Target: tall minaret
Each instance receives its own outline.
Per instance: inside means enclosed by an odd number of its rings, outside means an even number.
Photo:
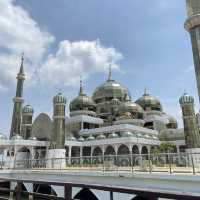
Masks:
[[[54,108],[53,115],[54,133],[54,137],[53,139],[55,143],[56,147],[56,149],[64,149],[65,139],[65,115],[66,99],[63,95],[62,93],[58,93],[53,99]]]
[[[196,78],[198,91],[199,99],[200,101],[200,42],[199,44],[200,38],[200,0],[186,0],[187,6],[187,13],[188,17],[186,21],[185,22],[185,26],[186,30],[190,33],[191,40],[193,52],[193,56],[195,68]]]
[[[21,59],[21,64],[19,72],[17,76],[17,82],[16,95],[14,99],[13,97],[14,106],[13,110],[12,121],[10,133],[10,138],[14,135],[19,134],[20,136],[21,132],[21,125],[22,109],[22,105],[24,101],[23,96],[23,84],[25,79],[24,68],[23,63],[24,65],[24,58],[23,53]]]
[[[199,148],[200,146],[200,135],[198,129],[195,112],[194,107],[194,98],[185,92],[180,98],[179,101],[180,105],[182,109],[183,121],[184,127],[185,141],[187,149],[192,149]]]

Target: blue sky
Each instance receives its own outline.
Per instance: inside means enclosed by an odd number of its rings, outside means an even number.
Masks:
[[[150,93],[158,98],[164,106],[164,111],[175,116],[182,126],[178,99],[185,89],[195,97],[197,109],[198,101],[191,46],[189,35],[183,27],[186,16],[185,0],[172,1],[166,0],[156,0],[152,1],[140,0],[83,0],[62,0],[56,1],[42,0],[0,0],[0,124],[0,131],[6,134],[9,132],[13,106],[12,102],[15,92],[16,81],[15,77],[19,67],[20,54],[24,50],[26,59],[25,66],[27,77],[25,84],[24,97],[27,103],[33,105],[35,112],[35,117],[41,112],[46,112],[52,115],[52,97],[61,89],[69,101],[77,95],[80,75],[84,78],[84,89],[90,96],[95,88],[106,79],[109,62],[113,67],[113,77],[124,85],[128,87],[134,101],[142,95],[146,86]]]

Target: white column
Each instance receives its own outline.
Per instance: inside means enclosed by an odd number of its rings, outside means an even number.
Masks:
[[[72,146],[69,146],[68,159],[68,164],[72,165],[71,164],[71,152]]]
[[[80,146],[80,164],[84,163],[83,162],[82,155],[83,157],[83,148],[84,147]]]

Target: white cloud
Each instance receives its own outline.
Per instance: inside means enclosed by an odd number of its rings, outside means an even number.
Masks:
[[[33,83],[37,83],[38,77],[43,85],[48,86],[57,86],[61,85],[70,86],[76,84],[81,74],[85,79],[91,74],[104,71],[107,66],[112,63],[113,68],[119,68],[117,61],[121,59],[122,55],[113,48],[107,48],[102,45],[99,40],[93,41],[85,41],[71,42],[66,40],[59,43],[57,53],[48,55],[49,51],[48,51],[51,44],[54,40],[54,36],[44,30],[29,16],[28,12],[21,7],[14,4],[14,0],[0,0],[0,79],[0,89],[7,88],[15,83],[15,79],[19,65],[19,55],[23,52],[25,52],[26,64],[26,73],[29,79],[29,84]]]
[[[91,41],[85,41],[71,42],[67,40],[60,42],[58,49],[55,55],[49,55],[47,60],[39,70],[38,73],[40,77],[41,83],[48,85],[50,83],[55,86],[61,84],[68,86],[75,85],[80,78],[80,75],[86,78],[90,75],[96,73],[104,71],[108,68],[109,64],[112,63],[112,67],[119,70],[119,66],[115,63],[121,59],[122,59],[122,55],[113,48],[107,48],[102,45],[99,40]]]
[[[0,55],[1,53],[0,60],[0,87],[4,88],[8,86],[15,81],[16,73],[19,66],[19,56],[22,52],[26,52],[25,53],[30,65],[39,63],[43,56],[46,52],[50,44],[54,41],[54,37],[47,32],[41,29],[38,25],[29,15],[24,9],[19,6],[13,4],[13,0],[0,0]]]

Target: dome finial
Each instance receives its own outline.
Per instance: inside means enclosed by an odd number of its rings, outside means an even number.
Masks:
[[[112,79],[112,66],[113,65],[109,64],[109,68],[108,81],[111,81]]]
[[[80,88],[79,95],[83,95],[83,85],[82,76],[80,76]]]
[[[146,86],[144,89],[144,95],[142,96],[148,96],[149,94]]]

